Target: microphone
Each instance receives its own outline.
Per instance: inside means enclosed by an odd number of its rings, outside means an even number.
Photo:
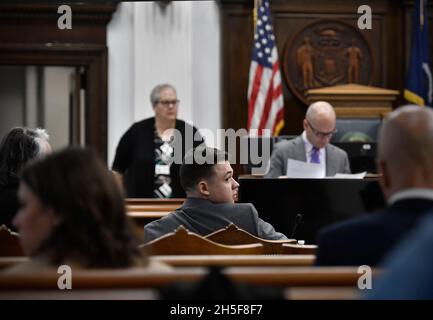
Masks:
[[[303,223],[303,215],[301,214],[297,214],[295,218],[295,221],[290,238],[292,239],[296,239],[294,237],[297,229],[299,225]]]

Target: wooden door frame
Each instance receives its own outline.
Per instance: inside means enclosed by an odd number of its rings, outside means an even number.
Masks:
[[[85,67],[87,76],[85,87],[85,142],[86,146],[91,146],[95,148],[105,162],[107,158],[107,97],[108,91],[107,68],[107,46],[102,44],[57,43],[34,44],[24,43],[12,43],[4,44],[0,43],[0,65],[17,65],[72,66],[81,66]]]

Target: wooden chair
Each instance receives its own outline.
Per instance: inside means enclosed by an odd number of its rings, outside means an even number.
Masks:
[[[242,266],[251,267],[255,266],[260,267],[267,267],[271,266],[280,267],[285,267],[289,266],[294,267],[309,266],[313,266],[315,259],[315,255],[255,255],[249,254],[251,255],[167,255],[149,256],[150,261],[164,263],[176,268],[202,267],[205,266],[227,267]],[[15,261],[4,261],[3,264],[12,263]],[[0,257],[0,268],[1,270],[2,260]]]
[[[296,240],[292,239],[284,240],[268,240],[257,237],[244,230],[239,228],[235,224],[231,223],[225,228],[220,229],[210,234],[205,237],[207,239],[221,244],[230,245],[251,244],[258,243],[262,244],[264,248],[263,251],[264,254],[281,254],[286,253],[286,249],[282,244],[295,244]]]
[[[17,256],[24,256],[24,255],[20,242],[19,234],[16,233],[7,228],[5,225],[1,225],[0,228],[0,257]]]
[[[183,226],[179,226],[174,233],[169,233],[140,246],[140,249],[151,255],[232,255],[255,254],[263,254],[263,245],[258,243],[254,244],[250,244],[230,246],[216,243],[197,234],[189,232]]]

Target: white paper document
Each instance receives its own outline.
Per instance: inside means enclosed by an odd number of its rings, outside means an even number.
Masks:
[[[286,176],[289,178],[324,178],[323,171],[319,164],[311,163],[290,159],[288,159]]]
[[[337,173],[335,176],[329,177],[327,178],[345,179],[364,179],[366,172],[360,172],[362,173],[350,174]]]

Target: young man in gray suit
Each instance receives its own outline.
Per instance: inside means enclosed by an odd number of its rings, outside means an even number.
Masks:
[[[332,105],[324,101],[319,101],[310,105],[307,111],[303,122],[304,132],[299,136],[294,139],[277,143],[271,156],[269,169],[265,176],[267,178],[276,178],[286,175],[288,159],[296,160],[311,163],[315,163],[319,165],[323,176],[332,176],[338,173],[351,173],[347,153],[341,149],[329,143],[332,136],[336,129],[336,115]]]
[[[233,170],[229,162],[227,153],[221,151],[217,149],[201,146],[188,152],[180,169],[180,178],[182,186],[185,190],[187,198],[182,207],[162,218],[147,224],[144,228],[145,241],[149,241],[157,238],[167,233],[174,232],[181,224],[190,231],[204,236],[214,231],[225,227],[231,223],[248,232],[263,239],[278,240],[286,240],[286,236],[275,231],[272,225],[260,219],[254,206],[250,203],[234,203],[237,198],[239,184],[233,179]]]

